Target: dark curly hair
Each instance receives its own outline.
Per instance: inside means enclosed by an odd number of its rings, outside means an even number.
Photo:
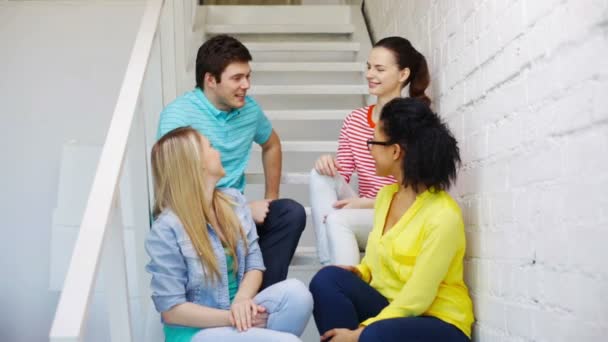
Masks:
[[[456,178],[457,168],[460,163],[459,147],[456,140],[447,126],[424,102],[413,98],[394,98],[383,107],[380,117],[380,128],[390,143],[399,144],[404,151],[402,168],[403,174],[403,186],[410,186],[417,192],[422,184],[432,191],[447,190]]]
[[[413,47],[409,40],[398,36],[393,36],[384,38],[374,44],[373,47],[382,47],[392,52],[400,69],[409,68],[410,72],[408,79],[404,82],[403,86],[409,85],[409,93],[410,97],[417,98],[430,106],[431,99],[424,93],[430,83],[430,75],[425,57]]]
[[[229,64],[235,62],[248,62],[252,60],[250,52],[240,41],[233,37],[226,35],[219,35],[213,37],[205,42],[199,49],[197,55],[195,72],[196,86],[203,89],[204,81],[204,77],[206,73],[210,73],[215,78],[217,82],[221,82],[221,75]]]

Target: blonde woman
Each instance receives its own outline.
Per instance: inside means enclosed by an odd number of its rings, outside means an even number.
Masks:
[[[303,284],[296,280],[286,280],[275,284],[258,293],[265,268],[258,243],[256,228],[243,195],[236,189],[216,189],[216,184],[224,175],[219,153],[210,145],[209,140],[190,127],[174,129],[161,138],[152,148],[152,170],[154,179],[155,205],[153,226],[146,240],[146,249],[151,259],[147,267],[152,276],[151,285],[153,302],[161,315],[167,342],[196,341],[212,341],[220,337],[223,341],[298,341],[309,319],[312,309],[311,295]]]

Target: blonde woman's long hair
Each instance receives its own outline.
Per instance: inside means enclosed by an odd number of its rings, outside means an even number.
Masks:
[[[230,197],[219,191],[215,190],[211,199],[206,198],[205,167],[202,156],[201,137],[197,131],[189,127],[183,127],[171,131],[162,137],[152,148],[151,157],[152,171],[154,182],[155,203],[153,214],[156,218],[164,209],[170,209],[180,220],[193,245],[201,261],[206,274],[211,277],[212,283],[221,278],[216,257],[213,250],[207,228],[212,208],[215,208],[215,213],[218,223],[218,227],[213,227],[221,238],[224,246],[228,248],[233,257],[234,263],[234,271],[238,270],[236,253],[238,241],[243,241],[243,246],[247,249],[246,238],[242,226],[234,211],[235,204]]]

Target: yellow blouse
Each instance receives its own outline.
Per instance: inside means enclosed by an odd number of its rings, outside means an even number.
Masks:
[[[365,256],[357,267],[365,281],[387,298],[390,304],[376,316],[368,319],[361,323],[366,326],[382,319],[425,315],[436,317],[457,327],[469,337],[474,319],[471,300],[463,278],[463,260],[466,245],[463,220],[459,206],[446,191],[432,192],[426,191],[418,195],[413,204],[391,229],[382,237],[383,230],[393,196],[400,189],[398,184],[384,186],[378,193],[375,205],[374,227],[369,236]]]

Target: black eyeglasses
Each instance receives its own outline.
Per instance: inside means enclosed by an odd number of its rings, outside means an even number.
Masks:
[[[377,141],[372,139],[368,139],[366,143],[367,143],[367,147],[368,151],[371,151],[371,146],[373,145],[377,145],[388,146],[393,144],[393,142],[389,141]]]

